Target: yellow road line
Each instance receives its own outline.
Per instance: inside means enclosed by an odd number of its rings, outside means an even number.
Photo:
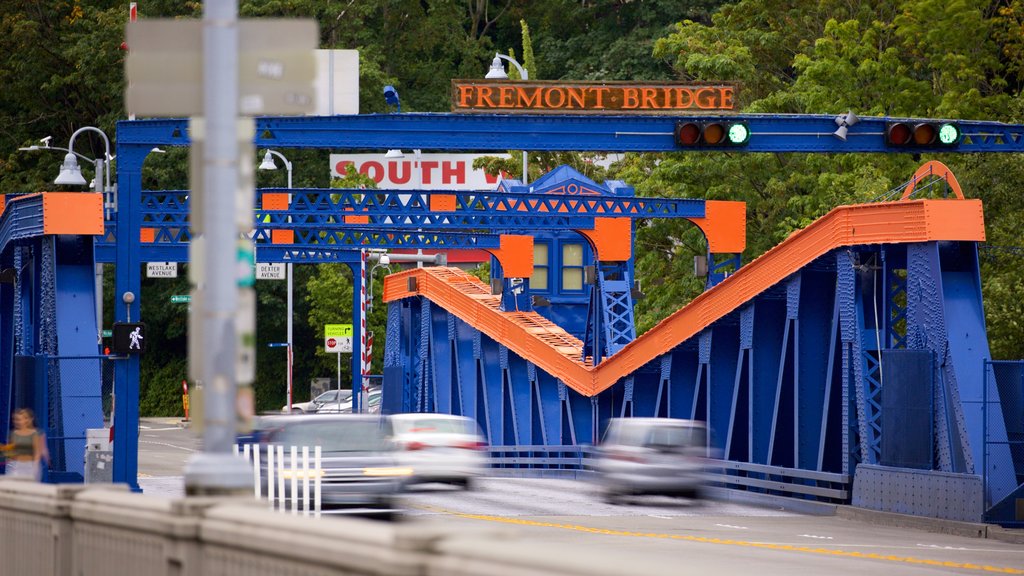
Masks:
[[[932,560],[907,556],[901,556],[812,547],[757,542],[686,535],[639,532],[598,528],[578,525],[544,522],[496,516],[462,513],[432,506],[417,506],[422,509],[468,519],[526,526],[554,528],[603,535],[676,540],[703,543],[797,552],[840,557],[865,559],[977,571],[991,573],[1024,575],[1024,570],[1013,568],[967,563]]]

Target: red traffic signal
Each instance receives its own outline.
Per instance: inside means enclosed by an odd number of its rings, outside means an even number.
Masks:
[[[961,138],[961,131],[958,124],[947,122],[892,122],[886,124],[885,139],[887,145],[895,147],[951,147],[959,145]]]
[[[750,134],[749,128],[745,122],[713,121],[700,122],[696,121],[682,121],[675,124],[674,138],[677,145],[686,147],[695,146],[716,146],[720,147],[743,146],[749,142]]]

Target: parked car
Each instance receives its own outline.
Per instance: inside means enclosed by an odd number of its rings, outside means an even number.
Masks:
[[[317,413],[324,414],[343,414],[352,413],[352,399],[350,394],[345,401],[339,404],[334,403],[321,405],[317,410]],[[382,392],[380,388],[372,388],[367,392],[366,401],[366,406],[362,413],[371,414],[380,414]]]
[[[290,413],[297,414],[318,412],[322,407],[330,405],[351,406],[351,398],[352,394],[351,390],[340,390],[335,389],[326,391],[310,401],[301,403],[293,403]],[[286,405],[281,408],[281,413],[289,413],[288,406]]]
[[[484,474],[488,465],[487,443],[474,419],[461,416],[429,413],[399,414],[391,416],[394,438],[399,450],[397,457],[400,465],[413,469],[410,482],[442,482],[451,483],[470,489],[475,478]]]
[[[658,495],[679,496],[694,499],[700,497],[706,478],[707,428],[703,422],[698,421],[662,418],[614,418],[610,420],[604,441],[599,448],[595,468],[606,499],[613,503],[628,495]]]
[[[379,513],[392,514],[396,512],[392,500],[402,489],[413,471],[397,462],[391,424],[388,419],[367,415],[310,415],[279,417],[265,420],[269,428],[259,435],[261,445],[283,445],[287,451],[290,446],[309,446],[311,454],[317,445],[321,448],[321,469],[313,472],[321,477],[321,501],[323,509],[370,509]],[[261,476],[266,484],[266,458],[261,461],[264,471]],[[286,498],[290,500],[290,482],[285,482]]]

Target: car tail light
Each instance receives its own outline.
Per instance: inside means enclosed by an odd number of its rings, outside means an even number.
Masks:
[[[609,458],[620,461],[639,463],[644,461],[643,457],[635,453],[624,451],[614,451],[609,453]]]
[[[483,450],[487,448],[487,443],[482,441],[462,441],[464,442],[459,442],[453,445],[455,448],[475,450]]]
[[[420,450],[426,447],[426,445],[420,442],[414,441],[410,441],[405,444],[405,449],[409,451],[413,451]]]

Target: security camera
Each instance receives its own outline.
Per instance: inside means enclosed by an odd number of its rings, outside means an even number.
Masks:
[[[52,138],[52,136],[48,136],[39,140],[43,145],[45,147],[50,147],[50,141]]]

